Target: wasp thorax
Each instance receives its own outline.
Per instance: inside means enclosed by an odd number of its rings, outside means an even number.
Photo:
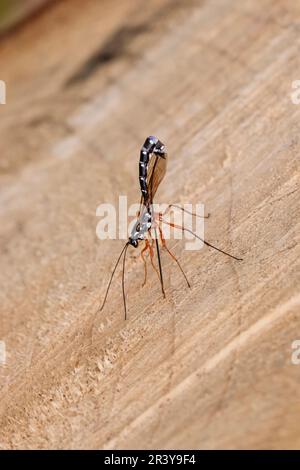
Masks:
[[[145,236],[148,231],[151,227],[151,215],[150,210],[145,208],[138,218],[132,230],[131,234],[129,238],[129,242],[132,246],[137,247],[138,245],[138,241],[146,239],[145,238]]]

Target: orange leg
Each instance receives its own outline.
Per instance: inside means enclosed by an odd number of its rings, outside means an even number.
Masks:
[[[180,229],[183,233],[185,231],[190,233],[196,238],[203,242],[203,243],[209,247],[214,249],[219,252],[224,254],[238,261],[242,261],[243,259],[230,254],[206,241],[200,237],[191,230],[183,226],[180,226],[176,224],[163,220],[162,215],[161,213],[159,216],[159,221],[168,225],[174,228]]]
[[[161,228],[159,225],[158,229],[159,228],[160,237],[162,244],[163,247],[168,253],[171,257],[177,264],[183,275],[186,281],[189,288],[191,287],[186,275],[179,262],[175,256],[169,249],[166,244],[166,241],[163,235],[163,233]]]
[[[141,256],[144,264],[144,280],[142,286],[143,287],[145,286],[147,279],[147,265],[144,253],[149,250],[149,244],[148,240],[145,240],[145,246],[141,252]]]
[[[165,213],[160,213],[162,216],[168,213],[172,207],[176,208],[193,216],[201,218],[209,218],[210,216],[209,212],[207,215],[202,216],[193,212],[191,212],[178,205],[171,204],[170,203],[164,212]]]

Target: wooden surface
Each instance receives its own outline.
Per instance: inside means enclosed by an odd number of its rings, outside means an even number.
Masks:
[[[160,1],[121,0],[85,1],[60,1],[0,44],[0,79],[7,81],[7,104],[0,107],[1,314],[0,339],[6,342],[7,364],[0,366],[0,448],[300,448],[300,366],[291,364],[292,342],[300,338],[299,247],[299,137],[300,107],[291,102],[292,81],[299,79],[299,39],[300,5],[293,0],[212,0]],[[211,216],[205,227],[206,239],[245,258],[240,264],[206,248],[199,252],[184,252],[181,241],[170,242],[193,283],[189,291],[172,261],[163,255],[167,299],[162,301],[155,273],[151,273],[146,288],[142,289],[143,266],[133,249],[127,263],[128,321],[124,322],[119,274],[108,303],[102,314],[95,314],[122,242],[97,240],[95,208],[102,202],[117,202],[119,194],[128,194],[130,203],[138,202],[137,160],[140,146],[148,134],[156,134],[168,145],[170,167],[157,195],[157,202],[203,202]]]
[[[16,29],[24,24],[27,20],[31,21],[34,15],[37,15],[41,12],[42,8],[48,6],[45,4],[56,0],[22,0],[24,1],[16,0],[0,0],[0,38],[9,33],[13,34]]]

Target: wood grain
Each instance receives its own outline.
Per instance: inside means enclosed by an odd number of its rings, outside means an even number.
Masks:
[[[291,364],[292,342],[300,338],[299,249],[299,137],[300,107],[291,102],[292,82],[299,79],[299,37],[300,5],[292,0],[202,0],[173,1],[108,0],[80,2],[61,1],[0,43],[0,78],[7,83],[7,104],[0,107],[0,172],[1,308],[0,339],[6,341],[7,363],[0,366],[0,444],[2,449],[59,448],[300,448],[300,366]],[[148,134],[155,134],[168,145],[169,169],[157,195],[157,202],[203,203],[211,216],[205,227],[206,239],[244,258],[240,264],[206,248],[198,252],[184,251],[181,241],[169,242],[193,283],[190,291],[171,260],[163,255],[167,299],[162,301],[155,273],[150,273],[147,287],[142,289],[143,266],[134,249],[128,258],[126,282],[130,320],[124,322],[119,274],[104,312],[96,313],[122,242],[97,240],[95,208],[102,202],[117,203],[119,194],[127,194],[130,203],[139,202],[137,167],[140,146]]]

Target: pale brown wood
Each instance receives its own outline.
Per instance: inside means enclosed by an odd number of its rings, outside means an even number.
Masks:
[[[291,102],[292,81],[299,79],[299,3],[291,0],[264,0],[166,1],[110,0],[82,2],[78,0],[60,2],[6,39],[0,45],[0,79],[7,81],[7,104],[0,107],[1,314],[0,339],[6,342],[7,364],[0,366],[0,448],[300,448],[300,366],[291,364],[292,342],[300,337],[299,306],[299,135],[300,107]],[[96,236],[96,208],[100,202],[117,202],[119,194],[128,194],[130,203],[139,202],[137,167],[140,146],[148,134],[154,134],[167,144],[169,157],[167,174],[157,193],[157,201],[169,203],[203,202],[211,217],[206,223],[206,239],[244,258],[240,264],[206,248],[198,253],[184,251],[179,240],[169,244],[187,271],[193,287],[189,290],[174,262],[163,253],[167,300],[162,300],[156,274],[149,270],[147,286],[142,289],[144,263],[134,255],[128,256],[126,281],[130,319],[124,323],[120,278],[118,274],[105,310],[96,314],[114,262],[122,246],[122,241],[99,241]]]

